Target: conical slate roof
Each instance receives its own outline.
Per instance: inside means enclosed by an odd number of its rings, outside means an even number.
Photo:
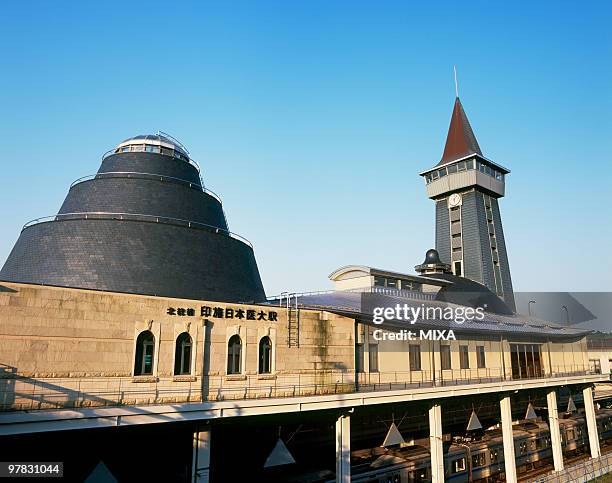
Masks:
[[[438,165],[441,165],[474,154],[483,155],[459,98],[458,96],[455,101],[444,151],[442,158]]]
[[[101,166],[96,174],[76,181],[71,185],[65,200],[56,215],[27,223],[0,273],[0,280],[7,281],[204,300],[245,302],[266,300],[252,246],[248,241],[230,232],[219,197],[203,187],[198,165],[190,159],[187,150],[177,141],[161,135],[143,135],[127,139],[103,157]]]

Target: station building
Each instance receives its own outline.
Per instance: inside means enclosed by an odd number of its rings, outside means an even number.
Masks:
[[[577,404],[582,438],[570,458],[585,452],[601,463],[611,419],[595,409],[592,386],[610,377],[590,365],[586,339],[588,332],[516,313],[498,202],[508,171],[483,156],[460,102],[456,100],[443,158],[434,169],[424,172],[428,194],[436,202],[436,243],[412,274],[357,265],[339,268],[330,275],[333,291],[265,297],[252,244],[230,231],[220,198],[205,188],[198,166],[181,143],[164,134],[137,136],[121,143],[104,156],[98,173],[74,183],[57,215],[27,223],[0,273],[0,443],[11,457],[66,460],[65,474],[77,482],[92,477],[123,481],[158,477],[168,481],[517,481],[539,469],[563,472],[570,440],[559,415],[558,402]],[[466,430],[473,432],[490,426],[502,446],[488,451],[481,464],[470,456],[471,445],[452,439]],[[540,460],[531,460],[518,438],[526,423],[539,417],[537,427],[549,433]],[[377,322],[372,308],[391,309],[398,306],[431,311],[435,316]],[[447,309],[482,309],[482,318],[458,322],[440,316]],[[397,337],[417,327],[432,336],[423,338]],[[476,467],[487,465],[489,473],[476,477]]]

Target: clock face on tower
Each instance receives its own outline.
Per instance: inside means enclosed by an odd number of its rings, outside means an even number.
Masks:
[[[460,206],[462,202],[462,198],[460,194],[456,193],[453,193],[448,199],[448,206],[451,207],[455,207]]]

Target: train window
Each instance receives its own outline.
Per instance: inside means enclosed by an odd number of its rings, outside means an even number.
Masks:
[[[483,466],[486,464],[486,457],[485,453],[482,453],[478,454],[474,454],[472,457],[472,464],[473,468]]]
[[[519,454],[522,455],[526,454],[527,452],[527,442],[523,441],[519,443]]]
[[[536,441],[535,439],[530,441],[530,447],[531,451],[535,451],[536,449]]]
[[[567,440],[573,440],[575,438],[574,431],[573,429],[568,429],[566,432]]]
[[[465,458],[459,458],[461,459],[453,460],[451,464],[453,474],[454,473],[458,473],[464,471],[466,467],[466,463]]]
[[[499,452],[497,449],[494,449],[490,450],[490,459],[492,464],[500,462],[499,461]]]

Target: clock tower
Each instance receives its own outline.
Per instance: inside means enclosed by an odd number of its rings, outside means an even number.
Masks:
[[[515,310],[514,296],[498,200],[505,195],[505,177],[510,171],[484,156],[476,139],[458,96],[454,106],[444,152],[436,166],[419,174],[425,178],[427,195],[435,202],[436,220],[436,248],[443,262],[450,264],[454,274],[468,278],[486,286],[504,300],[511,309]]]

